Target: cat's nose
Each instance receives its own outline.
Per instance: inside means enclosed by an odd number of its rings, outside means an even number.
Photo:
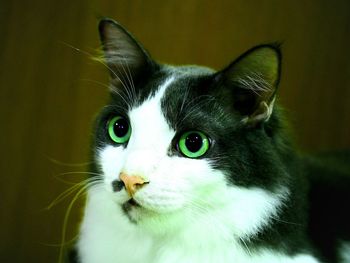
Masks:
[[[126,189],[126,190],[131,197],[135,194],[135,192],[144,186],[144,185],[150,183],[140,176],[136,175],[129,175],[125,173],[120,173],[119,177],[120,179],[123,183]]]

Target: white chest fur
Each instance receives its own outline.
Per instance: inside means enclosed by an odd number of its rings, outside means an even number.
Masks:
[[[225,239],[215,235],[204,225],[198,225],[184,227],[184,232],[172,233],[170,236],[164,235],[157,236],[139,228],[136,224],[130,222],[128,218],[120,211],[116,208],[115,204],[106,191],[100,191],[97,188],[90,192],[81,229],[80,239],[78,243],[78,247],[80,258],[82,263],[134,263],[138,262],[151,263],[175,263],[179,262],[188,263],[225,263],[229,262],[250,263],[315,263],[320,262],[311,256],[302,254],[291,257],[280,253],[276,251],[267,250],[263,250],[256,252],[249,251],[246,247],[240,245],[234,240]]]
[[[288,189],[282,187],[274,192],[269,192],[259,188],[247,188],[228,185],[223,172],[212,169],[209,161],[167,156],[167,150],[175,133],[169,126],[161,113],[160,101],[167,87],[174,81],[173,77],[164,82],[157,94],[129,113],[130,121],[133,131],[127,148],[109,145],[99,150],[98,160],[103,173],[101,183],[90,188],[78,245],[79,254],[82,263],[200,263],[225,263],[229,262],[246,263],[318,263],[313,257],[306,255],[287,256],[275,251],[267,250],[251,251],[241,241],[256,233],[270,221],[271,217],[276,216],[284,199],[288,197]],[[133,216],[137,219],[142,218],[136,223],[132,222],[121,209],[121,205],[130,198],[124,189],[116,193],[112,191],[111,182],[116,179],[121,171],[131,174],[141,174],[151,182],[132,197],[149,211],[156,211],[154,216],[151,212],[145,216],[137,212]]]

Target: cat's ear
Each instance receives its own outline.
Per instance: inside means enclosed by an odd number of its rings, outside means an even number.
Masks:
[[[112,79],[117,83],[125,84],[129,81],[131,76],[135,80],[140,75],[151,68],[154,64],[148,53],[145,50],[125,28],[113,20],[107,18],[101,20],[99,24],[99,31],[106,63],[110,71]]]
[[[238,112],[242,117],[242,121],[250,125],[254,125],[268,120],[271,116],[274,104],[276,92],[279,83],[281,67],[281,53],[278,45],[262,45],[253,48],[247,51],[222,71],[219,74],[226,87],[230,89],[231,97],[233,101],[234,110]]]

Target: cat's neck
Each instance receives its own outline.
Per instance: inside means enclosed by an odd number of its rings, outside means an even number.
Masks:
[[[117,262],[134,263],[141,262],[164,263],[164,262],[171,263],[183,262],[187,263],[200,262],[205,263],[213,262],[224,263],[228,262],[255,263],[275,263],[279,262],[296,263],[317,263],[315,259],[309,256],[301,254],[290,257],[279,252],[262,249],[253,249],[248,247],[244,242],[236,240],[231,235],[222,235],[226,230],[222,228],[225,225],[210,225],[202,223],[199,221],[195,224],[183,226],[182,231],[175,231],[171,233],[161,235],[152,233],[146,230],[142,230],[136,225],[130,222],[122,213],[112,212],[115,207],[113,203],[108,203],[107,199],[103,200],[100,196],[90,194],[88,200],[82,227],[81,238],[78,244],[81,261],[85,263],[96,262],[112,263]]]
[[[157,263],[170,262],[234,262],[278,262],[286,256],[270,251],[249,247],[244,240],[236,237],[232,232],[232,226],[227,216],[220,215],[220,211],[212,215],[215,222],[199,217],[193,218],[187,222],[183,221],[181,228],[176,228],[172,231],[162,232],[162,225],[159,223],[159,232],[148,229],[146,224],[142,226],[131,222],[121,210],[116,209],[115,204],[107,192],[93,189],[89,191],[84,218],[81,229],[81,238],[78,244],[83,263],[98,262],[113,263],[117,257],[124,260],[121,262],[152,262]],[[311,258],[306,258],[306,261],[290,260],[282,262],[316,262]],[[178,219],[174,218],[173,224],[175,228]]]
[[[222,232],[226,231],[218,225],[209,225],[197,219],[197,223],[184,225],[181,231],[174,231],[167,233],[161,233],[161,229],[157,234],[132,223],[121,211],[115,211],[115,205],[108,197],[104,198],[100,195],[96,195],[89,193],[81,230],[81,238],[78,245],[82,258],[82,262],[101,262],[110,263],[114,262],[115,258],[123,259],[123,262],[153,262],[158,263],[165,262],[169,263],[182,262],[214,262],[212,256],[216,255],[218,262],[225,262],[235,256],[231,253],[235,252],[242,256],[247,256],[246,250],[235,241],[232,236],[225,237]],[[111,250],[112,244],[115,244],[116,248]],[[186,259],[189,261],[184,261],[180,259]],[[233,249],[233,244],[237,249]]]

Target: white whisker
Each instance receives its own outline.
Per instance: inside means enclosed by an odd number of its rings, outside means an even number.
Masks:
[[[58,263],[63,263],[64,253],[64,248],[66,243],[67,245],[66,238],[66,232],[69,216],[74,205],[78,199],[87,189],[97,185],[101,185],[101,180],[96,178],[89,178],[78,184],[77,188],[81,187],[75,195],[69,205],[66,211],[63,223],[61,238],[61,246],[59,254]]]
[[[101,59],[95,59],[93,55],[88,52],[75,47],[65,42],[61,41],[61,43],[73,49],[78,52],[86,55],[89,57],[94,58],[95,62],[96,61],[101,64],[109,70],[113,75],[121,84],[129,95],[128,88],[115,71]],[[121,96],[128,106],[127,100],[125,100],[119,92],[114,89],[111,89],[111,90],[120,96]],[[118,71],[120,70],[117,67]]]

